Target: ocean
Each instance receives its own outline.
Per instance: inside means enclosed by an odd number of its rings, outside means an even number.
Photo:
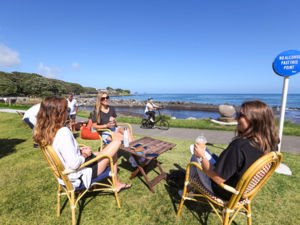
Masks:
[[[218,105],[226,103],[236,106],[238,106],[246,100],[257,99],[261,100],[273,107],[278,107],[278,110],[275,111],[275,116],[279,117],[280,112],[281,100],[282,94],[139,94],[134,96],[114,97],[110,97],[113,99],[133,99],[142,101],[146,100],[151,97],[156,101],[163,102],[176,102],[176,101]],[[286,111],[285,120],[300,124],[300,94],[288,94],[287,99]],[[190,117],[201,118],[211,118],[216,119],[221,115],[217,112],[210,112],[187,110],[167,110],[165,109],[161,112],[168,114],[177,118],[182,119]],[[143,109],[117,108],[117,111],[127,111],[139,113],[143,113]]]

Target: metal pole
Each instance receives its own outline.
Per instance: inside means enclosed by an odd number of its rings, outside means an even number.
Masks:
[[[284,80],[282,95],[281,109],[280,116],[279,129],[279,133],[280,143],[278,145],[278,151],[280,152],[281,150],[282,136],[284,124],[285,113],[286,107],[287,94],[288,90],[289,77],[285,75]]]

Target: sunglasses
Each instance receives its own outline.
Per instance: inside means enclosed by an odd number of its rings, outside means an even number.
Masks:
[[[110,99],[109,98],[109,96],[105,96],[107,97],[103,97],[102,96],[101,101],[106,100]]]
[[[247,116],[245,114],[241,112],[237,112],[236,114],[236,118],[239,119],[243,117],[245,118]]]

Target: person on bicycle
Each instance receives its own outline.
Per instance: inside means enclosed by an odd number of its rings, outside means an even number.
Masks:
[[[153,124],[155,120],[155,111],[153,111],[157,108],[161,108],[153,103],[153,98],[149,98],[145,108],[145,114],[149,116],[150,118],[150,120]]]

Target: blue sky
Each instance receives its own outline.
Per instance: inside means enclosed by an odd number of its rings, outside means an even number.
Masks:
[[[145,93],[282,93],[283,78],[274,74],[271,63],[280,52],[291,49],[300,50],[300,40],[299,17],[300,1],[296,0],[283,1],[273,0],[218,1],[182,0],[149,0],[69,1],[11,0],[1,2],[0,25],[0,71],[16,71],[41,74],[47,77],[78,83],[84,86],[103,88],[108,87],[128,89],[134,92]],[[290,78],[289,93],[300,93],[300,73]]]

